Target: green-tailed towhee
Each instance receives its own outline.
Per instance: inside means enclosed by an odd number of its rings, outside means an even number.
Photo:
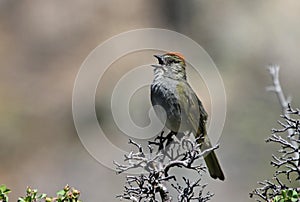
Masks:
[[[166,121],[165,126],[170,130],[175,133],[189,131],[191,131],[199,141],[201,145],[200,149],[203,150],[211,148],[212,146],[207,134],[206,128],[207,116],[208,116],[201,102],[188,83],[186,76],[186,65],[184,57],[180,53],[170,52],[162,55],[154,55],[158,60],[158,65],[152,65],[154,68],[154,79],[151,85],[151,101],[157,115],[162,121]],[[222,170],[214,151],[210,151],[204,158],[211,177],[217,179],[224,180],[225,178]]]

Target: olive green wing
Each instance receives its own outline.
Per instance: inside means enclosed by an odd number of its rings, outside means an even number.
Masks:
[[[184,85],[178,85],[177,88],[179,99],[181,111],[182,114],[183,112],[183,118],[187,119],[188,123],[192,128],[194,133],[198,135],[203,134],[207,135],[206,134],[206,124],[208,115],[203,106],[201,101],[200,101],[195,93],[192,89],[189,84],[185,83]]]
[[[196,138],[203,137],[198,141],[201,145],[200,149],[203,151],[212,147],[211,143],[208,137],[206,129],[206,124],[208,115],[203,106],[201,102],[190,86],[188,84],[177,87],[179,93],[181,113],[183,113],[186,118],[193,129]],[[222,170],[217,157],[214,151],[212,151],[204,157],[204,159],[208,168],[211,178],[223,180],[226,179]]]

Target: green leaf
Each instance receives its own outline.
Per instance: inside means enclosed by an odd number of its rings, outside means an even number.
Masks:
[[[18,198],[18,202],[25,202],[24,198],[20,197]]]
[[[56,194],[60,196],[64,196],[66,192],[63,190],[59,190]]]
[[[1,186],[0,184],[0,193],[4,192],[6,189],[6,185],[2,184]]]
[[[26,196],[25,201],[27,202],[31,202],[32,200],[32,196]]]
[[[286,190],[282,190],[281,196],[282,195],[284,199],[287,198],[287,191]]]
[[[40,199],[46,198],[47,196],[48,195],[44,193],[42,194],[41,194],[37,197]]]
[[[7,186],[3,184],[1,185],[0,186],[0,193],[9,193],[12,191],[6,187]]]
[[[300,194],[299,196],[296,190],[293,190],[292,197],[293,198],[297,198],[297,200],[300,196]]]
[[[6,194],[10,193],[12,191],[10,189],[6,189],[4,192]]]
[[[293,196],[293,194],[294,190],[288,190],[287,193],[287,195],[289,198]]]

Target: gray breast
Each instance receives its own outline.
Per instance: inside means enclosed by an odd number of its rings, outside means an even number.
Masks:
[[[180,126],[181,120],[181,112],[180,105],[178,101],[178,93],[176,88],[177,82],[173,80],[171,81],[167,79],[162,80],[154,80],[154,81],[151,86],[151,101],[155,111],[158,117],[162,122],[166,122],[166,127],[171,130],[176,132]]]

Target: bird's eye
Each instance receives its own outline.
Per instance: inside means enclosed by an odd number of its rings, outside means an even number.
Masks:
[[[173,58],[171,61],[171,63],[180,63],[180,60]]]
[[[170,57],[168,57],[167,60],[168,63],[175,63],[176,61],[174,58]]]

